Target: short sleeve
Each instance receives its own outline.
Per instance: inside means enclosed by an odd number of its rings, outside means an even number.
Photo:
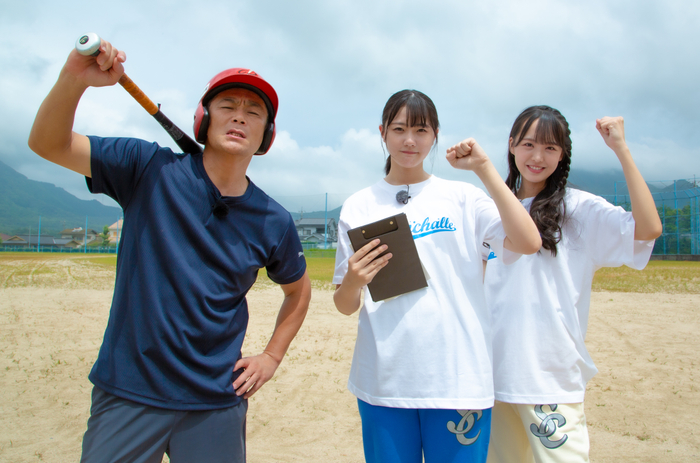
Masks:
[[[127,207],[138,182],[147,165],[160,148],[157,144],[130,138],[103,138],[90,136],[91,152],[91,178],[86,178],[89,190],[93,193],[103,193],[115,200],[123,209]]]
[[[344,220],[342,210],[338,225],[338,243],[336,252],[335,269],[332,284],[341,284],[348,268],[348,259],[353,255],[354,251],[352,247],[347,233],[350,228],[347,222]]]
[[[493,200],[489,197],[480,189],[475,189],[474,198],[476,234],[480,247],[485,243],[488,245],[490,250],[488,255],[494,254],[499,257],[504,264],[510,264],[518,260],[521,254],[506,250],[504,247],[504,241],[506,236],[498,210]]]
[[[270,279],[274,282],[281,285],[296,282],[302,277],[306,269],[306,263],[302,247],[292,217],[288,214],[289,220],[284,234],[275,248],[266,266],[266,270]]]
[[[579,209],[575,214],[579,221],[584,221],[583,227],[586,243],[590,243],[587,252],[596,267],[612,267],[624,265],[641,270],[646,266],[653,250],[654,240],[644,241],[634,240],[635,224],[632,213],[609,203],[601,197],[591,195],[576,205]]]

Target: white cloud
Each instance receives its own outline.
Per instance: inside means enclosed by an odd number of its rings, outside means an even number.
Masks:
[[[445,147],[473,135],[505,176],[505,146],[511,123],[522,109],[533,104],[548,104],[561,110],[570,122],[574,137],[574,166],[603,170],[619,165],[593,128],[595,118],[605,115],[625,115],[627,136],[643,175],[649,180],[683,177],[700,171],[700,96],[696,82],[700,69],[696,47],[700,39],[700,4],[681,1],[562,2],[555,0],[484,2],[443,1],[430,4],[414,0],[325,2],[314,0],[287,2],[214,0],[206,2],[125,0],[116,8],[109,4],[91,4],[90,8],[33,0],[4,4],[0,27],[0,121],[0,159],[34,179],[57,179],[71,191],[83,190],[82,179],[72,180],[27,151],[26,140],[37,108],[52,86],[77,36],[88,31],[96,31],[127,53],[126,71],[179,127],[190,133],[194,108],[207,80],[224,68],[241,66],[255,69],[274,85],[280,96],[277,140],[270,154],[252,161],[251,177],[274,196],[289,192],[317,195],[349,193],[380,179],[384,160],[376,130],[386,98],[405,87],[421,89],[436,102],[443,128],[432,169],[436,175],[479,183],[473,174],[455,171],[443,160]],[[173,146],[167,135],[121,88],[88,90],[76,115],[76,130],[90,134],[136,136]]]
[[[249,168],[249,175],[254,182],[270,195],[292,210],[300,208],[299,203],[306,202],[305,210],[317,210],[318,205],[324,206],[325,192],[334,195],[329,209],[333,209],[349,195],[378,181],[382,176],[384,157],[381,147],[379,133],[375,134],[366,129],[359,130],[349,129],[342,137],[337,147],[326,146],[308,147],[301,146],[285,131],[278,133],[272,148],[267,155],[254,158]]]

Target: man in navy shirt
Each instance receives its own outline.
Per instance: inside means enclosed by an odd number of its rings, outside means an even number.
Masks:
[[[302,249],[290,214],[245,176],[253,155],[266,153],[274,139],[278,98],[273,88],[253,71],[237,68],[224,71],[210,81],[195,113],[195,137],[205,145],[203,153],[174,153],[169,149],[137,139],[87,137],[71,131],[74,117],[81,95],[90,86],[114,85],[123,73],[124,54],[103,40],[98,57],[87,57],[72,51],[55,84],[38,111],[29,139],[30,148],[44,158],[86,176],[91,192],[108,194],[122,206],[125,215],[112,308],[104,340],[89,379],[94,383],[90,420],[83,442],[83,461],[160,461],[166,452],[172,461],[245,461],[245,418],[248,399],[273,376],[304,319],[310,298],[310,285]],[[262,354],[242,358],[241,349],[249,317],[245,294],[255,282],[259,268],[265,268],[269,277],[281,286],[284,296],[274,333]]]

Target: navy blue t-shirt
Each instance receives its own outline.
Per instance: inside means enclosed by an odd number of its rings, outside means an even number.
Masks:
[[[248,321],[248,309],[245,295],[255,281],[259,268],[265,268],[270,278],[278,284],[293,283],[303,276],[306,266],[301,245],[290,214],[251,182],[243,196],[222,198],[204,170],[202,155],[177,154],[156,144],[134,139],[90,137],[92,178],[87,181],[92,193],[106,193],[122,206],[125,216],[118,257],[115,290],[108,324],[98,358],[90,374],[90,380],[97,386],[114,395],[148,405],[175,410],[203,410],[230,407],[240,402],[231,384],[240,372],[233,373],[234,364],[241,356],[241,349]],[[218,218],[213,212],[218,200],[230,207],[227,215]]]

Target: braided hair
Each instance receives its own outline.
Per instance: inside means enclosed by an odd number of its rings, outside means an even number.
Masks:
[[[513,125],[510,135],[512,146],[517,146],[523,139],[533,123],[539,121],[536,128],[536,139],[537,143],[556,145],[562,148],[562,158],[554,172],[546,179],[544,188],[533,199],[530,209],[530,214],[540,233],[542,240],[542,247],[550,252],[555,257],[557,253],[557,244],[561,239],[562,226],[566,218],[566,206],[564,202],[565,189],[570,168],[572,143],[568,123],[562,114],[556,109],[543,105],[528,107],[517,117]],[[517,193],[522,181],[521,174],[517,168],[514,155],[509,149],[508,160],[509,172],[506,183],[513,193]]]

